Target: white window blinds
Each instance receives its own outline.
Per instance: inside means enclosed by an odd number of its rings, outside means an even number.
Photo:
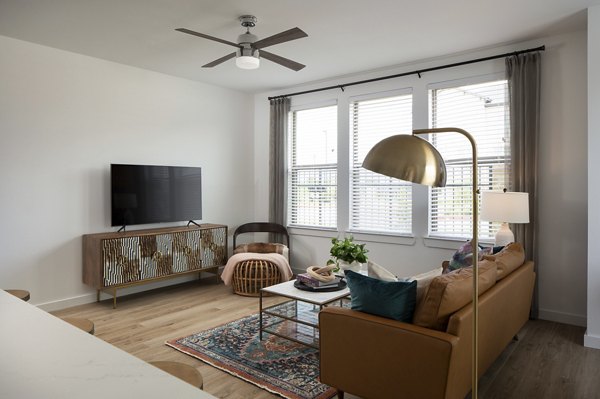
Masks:
[[[350,228],[355,231],[406,234],[412,234],[412,188],[410,184],[369,171],[361,167],[363,161],[369,150],[379,141],[390,136],[400,134],[411,134],[412,128],[412,94],[365,100],[350,101],[350,126],[352,134],[352,153],[350,177]]]
[[[290,163],[288,170],[289,193],[288,198],[288,225],[295,226],[337,228],[337,105],[295,111],[291,112],[290,125],[291,138]]]
[[[478,155],[479,190],[501,190],[509,187],[510,165],[510,135],[509,112],[507,100],[507,81],[495,81],[485,83],[449,88],[430,90],[430,126],[434,128],[457,127],[464,129],[473,135],[477,144]],[[434,236],[471,239],[472,233],[472,153],[471,144],[462,135],[451,133],[432,134],[431,141],[440,152],[446,163],[447,171],[446,188],[430,188],[429,235]],[[500,223],[480,222],[480,239],[493,239]]]

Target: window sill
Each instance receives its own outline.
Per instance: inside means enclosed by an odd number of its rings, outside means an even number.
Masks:
[[[452,238],[434,237],[423,237],[423,243],[425,247],[436,248],[457,250],[459,247],[467,241],[467,239]],[[479,244],[483,246],[489,246],[493,245],[493,241],[484,240],[480,240]]]
[[[290,235],[310,236],[317,237],[321,237],[332,238],[339,233],[337,229],[316,228],[302,227],[298,227],[288,226],[287,228]]]
[[[411,246],[416,244],[416,238],[413,236],[402,236],[380,233],[365,233],[352,231],[348,231],[345,235],[352,235],[356,241],[364,242],[385,243]],[[308,236],[315,237],[322,237],[331,239],[335,237],[339,238],[343,236],[344,234],[336,229],[324,229],[300,227],[288,227],[288,231],[290,235]]]
[[[365,233],[353,231],[348,231],[345,235],[352,235],[356,241],[413,246],[417,244],[417,238],[409,235],[403,236],[381,233]],[[339,238],[344,236],[344,234],[336,229],[300,227],[288,227],[288,231],[290,235],[315,237],[319,237],[331,239],[335,237]],[[467,241],[466,239],[437,237],[423,237],[423,243],[424,247],[456,250]],[[493,241],[487,240],[481,240],[479,244],[486,247],[493,245]]]
[[[412,246],[416,244],[416,239],[414,236],[406,235],[396,235],[381,233],[366,233],[351,231],[347,234],[351,234],[355,240],[360,241],[379,243],[384,243],[404,245]]]

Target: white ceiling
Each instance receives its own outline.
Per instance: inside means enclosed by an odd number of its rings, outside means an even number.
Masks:
[[[388,67],[405,63],[494,45],[514,42],[556,33],[584,28],[586,23],[586,8],[599,0],[274,0],[0,0],[0,34],[57,48],[185,78],[249,92],[261,92],[358,72]],[[268,51],[308,65],[297,73],[263,59],[258,70],[239,70],[233,59],[211,69],[200,67],[231,52],[233,47],[174,31],[175,28],[183,27],[234,42],[243,30],[237,18],[245,13],[258,17],[258,25],[252,30],[260,39],[297,26],[307,33],[309,37],[269,47]]]

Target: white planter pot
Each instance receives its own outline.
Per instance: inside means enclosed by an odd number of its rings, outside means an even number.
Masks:
[[[350,270],[355,272],[359,274],[362,268],[362,264],[356,261],[350,263],[343,261],[339,260],[341,261],[338,261],[338,266],[339,264],[342,273],[345,273],[346,270]]]

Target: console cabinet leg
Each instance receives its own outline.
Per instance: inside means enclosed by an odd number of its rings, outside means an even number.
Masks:
[[[340,399],[344,399],[344,391],[339,390],[335,390],[337,391],[337,398]]]
[[[97,302],[101,301],[100,300],[100,291],[101,290],[97,289]]]
[[[118,289],[114,288],[113,293],[113,309],[116,309],[116,296],[117,290]]]

